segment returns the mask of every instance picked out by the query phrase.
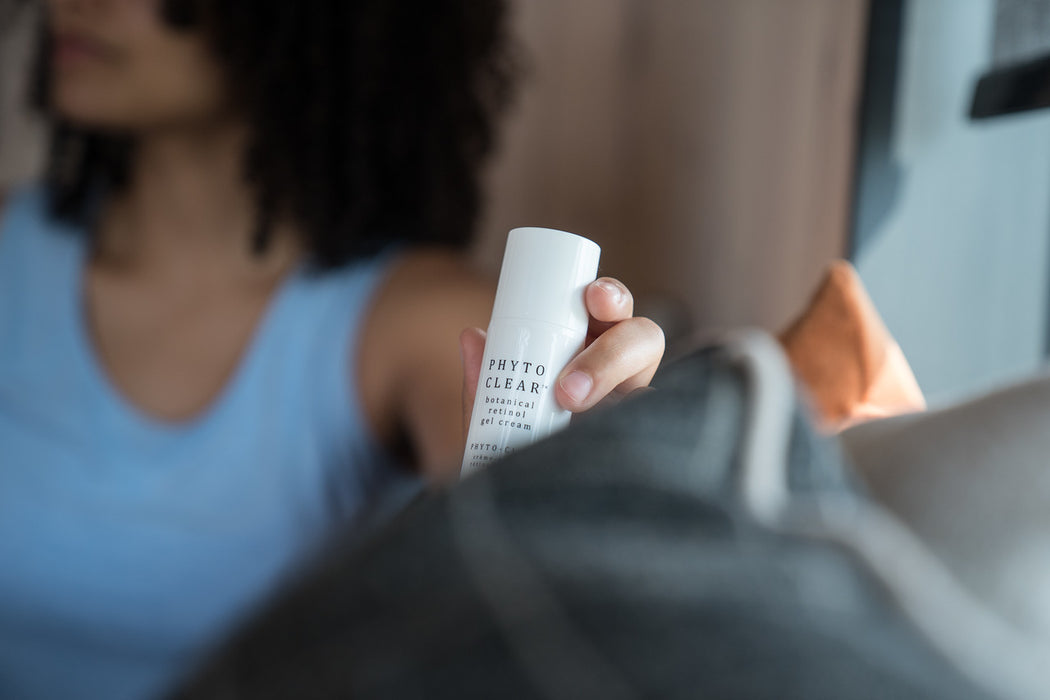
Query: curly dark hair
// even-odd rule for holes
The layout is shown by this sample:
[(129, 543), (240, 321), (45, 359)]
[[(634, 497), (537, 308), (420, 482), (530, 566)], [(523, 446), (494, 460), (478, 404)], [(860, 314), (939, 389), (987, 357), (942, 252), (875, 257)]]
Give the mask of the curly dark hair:
[[(180, 31), (203, 31), (225, 73), (232, 97), (250, 126), (250, 144), (244, 159), (244, 174), (256, 197), (259, 224), (255, 247), (265, 247), (273, 217), (285, 216), (297, 223), (316, 264), (329, 269), (375, 252), (392, 242), (462, 247), (470, 240), (481, 205), (480, 168), (495, 142), (495, 120), (510, 98), (514, 60), (506, 38), (506, 0), (430, 0), (423, 2), (379, 0), (164, 0), (163, 21)], [(96, 194), (125, 187), (133, 144), (130, 138), (89, 131), (55, 119), (45, 180), (54, 216), (90, 228)], [(34, 88), (38, 105), (48, 112), (48, 37), (45, 29)]]

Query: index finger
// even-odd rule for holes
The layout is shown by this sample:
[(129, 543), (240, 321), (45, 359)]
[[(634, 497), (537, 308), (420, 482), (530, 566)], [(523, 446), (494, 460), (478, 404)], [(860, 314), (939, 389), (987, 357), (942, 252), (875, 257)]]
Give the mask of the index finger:
[(616, 323), (633, 316), (633, 296), (627, 287), (620, 281), (610, 277), (602, 277), (589, 284), (585, 290), (585, 301), (591, 320), (589, 334), (593, 337), (599, 335)]

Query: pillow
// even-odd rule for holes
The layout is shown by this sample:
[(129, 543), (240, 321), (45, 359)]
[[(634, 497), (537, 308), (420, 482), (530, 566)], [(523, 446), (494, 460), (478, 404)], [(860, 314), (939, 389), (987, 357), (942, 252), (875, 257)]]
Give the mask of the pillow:
[(830, 265), (820, 286), (805, 310), (779, 337), (796, 375), (809, 395), (815, 422), (823, 431), (836, 432), (850, 425), (870, 419), (923, 410), (927, 404), (902, 351), (882, 321), (853, 266), (839, 259)]
[(868, 422), (845, 431), (838, 437), (869, 492), (897, 516), (934, 551), (974, 595), (1050, 649), (1050, 452), (1050, 376), (1041, 376), (963, 402), (924, 413)]

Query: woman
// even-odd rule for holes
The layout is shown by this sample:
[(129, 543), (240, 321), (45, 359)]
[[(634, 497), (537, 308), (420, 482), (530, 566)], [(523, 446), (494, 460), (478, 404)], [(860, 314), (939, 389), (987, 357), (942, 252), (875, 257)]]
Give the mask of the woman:
[[(39, 99), (56, 123), (46, 183), (7, 195), (0, 235), (0, 688), (2, 697), (143, 697), (167, 689), (339, 524), (354, 520), (390, 491), (403, 463), (433, 480), (454, 478), (463, 446), (463, 416), (472, 403), (493, 288), (450, 251), (465, 244), (478, 208), (478, 167), (492, 144), (491, 119), (506, 97), (502, 2), (471, 0), (392, 3), (387, 0), (200, 0), (49, 0)], [(648, 384), (663, 352), (662, 333), (649, 320), (632, 317), (631, 295), (621, 283), (605, 277), (585, 290), (593, 330), (591, 342), (558, 379), (557, 400), (574, 411), (587, 410), (604, 397)]]

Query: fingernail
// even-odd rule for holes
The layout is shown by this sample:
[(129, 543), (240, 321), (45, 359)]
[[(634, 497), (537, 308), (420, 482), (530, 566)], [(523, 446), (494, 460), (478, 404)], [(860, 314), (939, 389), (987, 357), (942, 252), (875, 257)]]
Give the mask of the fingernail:
[(593, 386), (593, 380), (589, 375), (581, 371), (574, 371), (561, 379), (560, 384), (563, 390), (574, 402), (581, 403), (587, 398)]
[(614, 302), (618, 304), (622, 302), (624, 295), (623, 289), (615, 283), (604, 279), (600, 279), (595, 283), (601, 288), (611, 294)]

